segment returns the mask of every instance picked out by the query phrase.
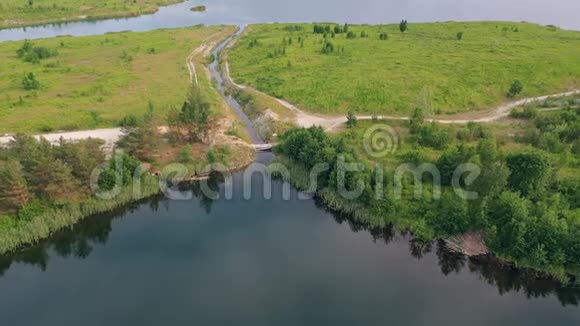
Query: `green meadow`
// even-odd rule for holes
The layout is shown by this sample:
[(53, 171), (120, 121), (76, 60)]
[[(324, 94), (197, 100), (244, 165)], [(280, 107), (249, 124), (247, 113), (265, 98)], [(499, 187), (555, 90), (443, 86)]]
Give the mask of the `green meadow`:
[(182, 2), (185, 0), (134, 0), (130, 1), (124, 0), (3, 0), (0, 3), (0, 28), (5, 28), (71, 21), (109, 18), (133, 16), (156, 12), (160, 6), (164, 6)]
[[(142, 116), (151, 101), (156, 109), (155, 114), (161, 119), (172, 106), (180, 106), (184, 101), (190, 81), (186, 61), (187, 56), (206, 39), (217, 40), (224, 39), (235, 31), (235, 27), (214, 26), (161, 30), (141, 33), (129, 32), (83, 37), (63, 37), (30, 41), (31, 52), (49, 53), (48, 58), (38, 59), (35, 53), (30, 60), (29, 55), (19, 56), (18, 52), (26, 42), (8, 42), (0, 44), (0, 134), (18, 132), (44, 132), (118, 126), (120, 120), (128, 116)], [(197, 57), (200, 82), (208, 91), (211, 85), (199, 63), (205, 63), (205, 59)], [(218, 105), (219, 95), (215, 91), (209, 97), (212, 102)], [(28, 81), (30, 74), (34, 75), (33, 82)]]
[[(349, 35), (344, 30), (344, 25), (318, 24), (323, 27), (330, 26), (326, 31), (314, 33), (314, 24), (274, 24), (252, 25), (230, 54), (231, 75), (237, 83), (250, 85), (262, 91), (287, 100), (309, 111), (330, 114), (350, 112), (407, 115), (418, 102), (430, 101), (433, 114), (448, 114), (489, 108), (511, 99), (507, 94), (514, 81), (519, 80), (523, 88), (514, 98), (551, 94), (580, 87), (580, 32), (562, 30), (552, 26), (543, 26), (527, 23), (497, 22), (445, 22), (447, 23), (409, 24), (406, 32), (402, 33), (398, 24), (376, 26), (348, 26)], [(334, 32), (335, 27), (343, 30), (339, 33)]]

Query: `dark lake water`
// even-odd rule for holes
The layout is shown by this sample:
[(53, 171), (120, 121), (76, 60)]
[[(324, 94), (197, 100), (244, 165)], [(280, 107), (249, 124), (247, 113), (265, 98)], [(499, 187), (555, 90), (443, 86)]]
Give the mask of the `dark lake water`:
[[(253, 199), (244, 200), (239, 192), (240, 174), (234, 178), (234, 196), (232, 200), (219, 199), (214, 201), (201, 197), (186, 201), (170, 201), (154, 198), (111, 214), (91, 218), (37, 246), (0, 259), (0, 308), (2, 325), (302, 325), (544, 325), (578, 325), (580, 321), (580, 290), (560, 286), (555, 282), (534, 280), (517, 271), (447, 253), (436, 243), (427, 248), (416, 248), (408, 237), (393, 233), (391, 229), (367, 230), (319, 207), (314, 200), (298, 200), (294, 191), (290, 201), (282, 200), (280, 182), (274, 182), (272, 200), (264, 200), (261, 194), (261, 176), (254, 175)], [(196, 194), (197, 187), (189, 187)]]
[[(278, 0), (191, 0), (180, 4), (162, 8), (155, 14), (125, 19), (116, 19), (92, 22), (83, 22), (6, 30), (0, 30), (0, 41), (41, 38), (62, 35), (92, 35), (125, 30), (143, 31), (161, 28), (168, 28), (188, 26), (199, 24), (213, 25), (218, 24), (242, 24), (269, 22), (301, 22), (328, 21), (358, 23), (395, 23), (404, 18), (412, 22), (495, 20), (527, 21), (545, 24), (553, 24), (563, 28), (580, 30), (580, 0), (555, 0), (551, 1), (539, 0), (436, 0), (410, 0), (406, 1), (394, 0), (359, 0), (355, 1), (335, 0), (321, 0), (317, 1), (303, 0), (282, 1)], [(189, 8), (202, 4), (207, 6), (207, 12), (191, 12)]]

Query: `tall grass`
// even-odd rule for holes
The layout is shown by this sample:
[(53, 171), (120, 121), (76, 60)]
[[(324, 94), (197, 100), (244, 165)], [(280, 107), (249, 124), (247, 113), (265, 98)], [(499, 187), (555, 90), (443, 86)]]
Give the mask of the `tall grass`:
[(43, 239), (48, 237), (55, 232), (75, 224), (85, 218), (110, 211), (133, 202), (155, 195), (159, 193), (159, 187), (158, 178), (151, 176), (145, 176), (142, 183), (141, 192), (135, 195), (132, 186), (126, 188), (117, 196), (111, 200), (102, 200), (93, 197), (79, 204), (70, 204), (62, 208), (56, 209), (50, 209), (41, 214), (34, 217), (29, 220), (17, 220), (13, 218), (5, 218), (0, 221), (0, 255), (15, 250), (24, 246), (31, 245)]
[[(349, 111), (365, 113), (384, 113), (406, 115), (419, 103), (429, 102), (433, 113), (453, 113), (488, 108), (509, 100), (507, 93), (515, 79), (523, 83), (521, 98), (556, 93), (580, 87), (580, 32), (562, 30), (528, 23), (500, 22), (449, 22), (445, 23), (410, 24), (407, 32), (401, 33), (398, 25), (350, 26), (357, 38), (349, 39), (343, 34), (327, 35), (327, 41), (331, 41), (336, 51), (329, 54), (320, 54), (324, 43), (323, 34), (314, 34), (312, 24), (302, 24), (302, 29), (290, 32), (287, 24), (252, 25), (249, 32), (240, 39), (229, 57), (232, 76), (237, 83), (250, 85), (271, 95), (286, 99), (309, 111), (331, 114), (344, 114)], [(273, 55), (272, 50), (285, 47), (284, 54)], [(380, 40), (381, 33), (388, 33), (388, 40)], [(464, 33), (460, 42), (456, 35), (460, 30)], [(369, 37), (357, 37), (364, 31)]]
[[(28, 63), (17, 57), (16, 52), (23, 46), (24, 41), (0, 43), (0, 87), (1, 91), (0, 112), (0, 134), (17, 132), (36, 133), (49, 131), (115, 127), (127, 116), (141, 116), (146, 110), (150, 101), (156, 107), (155, 114), (159, 120), (164, 119), (170, 108), (181, 106), (190, 83), (189, 74), (184, 61), (192, 51), (210, 36), (215, 35), (215, 40), (222, 39), (234, 32), (235, 27), (214, 26), (208, 27), (194, 27), (143, 32), (127, 32), (85, 37), (60, 37), (31, 41), (33, 46), (58, 51), (58, 56), (42, 60), (37, 64)], [(223, 108), (218, 96), (198, 64), (200, 82), (216, 108)], [(27, 91), (22, 88), (23, 76), (32, 72), (40, 84), (40, 89)]]

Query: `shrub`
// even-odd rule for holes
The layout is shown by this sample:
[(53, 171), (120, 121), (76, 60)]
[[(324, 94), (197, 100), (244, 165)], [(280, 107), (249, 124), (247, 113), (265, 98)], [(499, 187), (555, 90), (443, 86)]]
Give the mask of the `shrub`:
[(456, 35), (457, 40), (460, 41), (462, 40), (463, 36), (464, 33), (462, 32), (458, 32)]
[(34, 74), (35, 73), (29, 73), (23, 78), (22, 83), (22, 88), (26, 90), (32, 90), (39, 89), (40, 87), (40, 83), (36, 78)]
[(44, 47), (34, 47), (32, 43), (27, 40), (20, 49), (17, 50), (17, 56), (27, 62), (37, 63), (41, 60), (56, 56), (58, 55), (58, 52)]
[(330, 26), (326, 26), (315, 24), (313, 28), (313, 32), (316, 34), (322, 34), (330, 32)]
[(356, 34), (352, 31), (349, 31), (346, 36), (347, 39), (354, 39), (356, 38)]
[(538, 115), (538, 111), (536, 107), (532, 106), (526, 106), (522, 109), (524, 110), (516, 109), (512, 110), (511, 114), (510, 112), (510, 117), (514, 118), (525, 119), (534, 119)]
[(136, 116), (132, 114), (128, 114), (130, 115), (127, 115), (120, 120), (118, 124), (119, 127), (128, 128), (133, 128), (138, 126), (138, 120)]
[(325, 42), (322, 48), (321, 53), (324, 54), (330, 54), (334, 52), (334, 46), (332, 42), (326, 41)]
[(573, 144), (571, 150), (572, 154), (580, 156), (580, 139), (577, 139)]
[(422, 165), (420, 164), (431, 162), (429, 161), (428, 156), (423, 150), (419, 149), (415, 149), (413, 150), (409, 150), (402, 152), (398, 154), (398, 158), (403, 162), (407, 163), (411, 163), (417, 165)]
[(523, 89), (523, 85), (519, 80), (515, 80), (511, 85), (508, 91), (507, 95), (511, 98), (515, 97), (521, 93)]
[(346, 124), (348, 128), (352, 128), (356, 126), (358, 123), (357, 117), (355, 116), (353, 112), (348, 112), (347, 117), (347, 122)]
[(381, 32), (379, 35), (379, 39), (382, 40), (386, 40), (388, 39), (388, 35), (387, 33)]
[(429, 123), (431, 124), (426, 124), (419, 127), (418, 138), (418, 142), (423, 146), (431, 147), (437, 149), (444, 149), (449, 143), (449, 134), (447, 130), (434, 123)]
[(555, 132), (551, 132), (541, 134), (539, 138), (537, 143), (537, 147), (552, 153), (561, 153), (565, 151), (566, 147), (561, 141), (559, 137)]
[(217, 157), (214, 149), (212, 148), (210, 148), (207, 153), (206, 155), (207, 159), (207, 161), (209, 164), (213, 164), (217, 162)]
[(407, 20), (402, 20), (399, 26), (400, 30), (400, 31), (404, 33), (408, 28), (408, 24)]

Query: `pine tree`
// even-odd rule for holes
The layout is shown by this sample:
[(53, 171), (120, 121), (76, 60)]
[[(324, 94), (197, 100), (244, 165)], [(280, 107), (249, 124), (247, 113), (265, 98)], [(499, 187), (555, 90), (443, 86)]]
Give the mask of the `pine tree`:
[(48, 159), (44, 159), (36, 168), (33, 172), (31, 184), (35, 184), (36, 192), (53, 200), (59, 201), (69, 199), (71, 194), (78, 194), (79, 184), (72, 174), (72, 168), (60, 160)]
[(61, 160), (67, 165), (72, 167), (72, 175), (83, 184), (89, 187), (90, 178), (93, 171), (98, 165), (105, 161), (105, 156), (101, 148), (104, 142), (98, 139), (88, 139), (79, 141), (74, 143), (65, 141), (61, 138), (59, 146), (55, 147), (56, 157)]
[(19, 162), (12, 160), (7, 161), (0, 161), (0, 208), (5, 208), (11, 210), (16, 209), (16, 210), (28, 204), (30, 200), (30, 196), (25, 178), (24, 179), (22, 166)]
[[(154, 106), (150, 101), (148, 110), (144, 115), (142, 120), (137, 127), (133, 127), (125, 128), (125, 137), (119, 142), (120, 146), (124, 148), (132, 155), (142, 160), (146, 161), (150, 159), (152, 154), (159, 146), (159, 140), (156, 123), (154, 117)], [(176, 117), (175, 122), (179, 121), (180, 119)]]
[(199, 87), (194, 86), (189, 93), (187, 101), (184, 104), (180, 115), (183, 122), (188, 133), (189, 141), (202, 141), (207, 137), (209, 129), (209, 121), (211, 113), (211, 106), (205, 99)]

